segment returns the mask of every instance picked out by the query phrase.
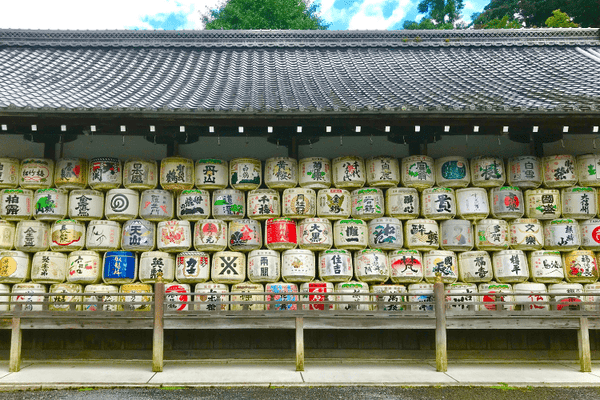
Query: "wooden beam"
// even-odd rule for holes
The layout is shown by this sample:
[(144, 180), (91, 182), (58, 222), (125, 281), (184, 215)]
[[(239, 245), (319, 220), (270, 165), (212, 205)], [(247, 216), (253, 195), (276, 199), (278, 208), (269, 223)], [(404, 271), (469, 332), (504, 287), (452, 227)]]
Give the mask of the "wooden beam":
[(292, 136), (288, 146), (288, 157), (296, 159), (299, 159), (299, 142), (298, 137), (294, 135), (295, 136)]
[(158, 281), (155, 285), (154, 305), (154, 315), (153, 338), (152, 352), (153, 356), (152, 361), (152, 372), (162, 372), (164, 364), (164, 308), (165, 288), (161, 278)]
[(436, 328), (436, 368), (438, 372), (447, 372), (447, 343), (446, 320), (446, 309), (444, 284), (441, 279), (441, 276), (438, 272), (434, 288), (435, 306)]
[(296, 371), (304, 371), (304, 338), (303, 321), (303, 317), (296, 317), (296, 322), (295, 326), (296, 334)]
[(591, 355), (590, 347), (589, 328), (589, 323), (588, 318), (582, 316), (579, 320), (580, 326), (578, 332), (578, 341), (579, 359), (581, 368), (581, 372), (592, 372)]
[(11, 339), (9, 369), (9, 372), (17, 372), (20, 370), (21, 362), (22, 338), (21, 319), (18, 315), (20, 314), (21, 309), (21, 305), (19, 302), (15, 307), (15, 316), (12, 317)]

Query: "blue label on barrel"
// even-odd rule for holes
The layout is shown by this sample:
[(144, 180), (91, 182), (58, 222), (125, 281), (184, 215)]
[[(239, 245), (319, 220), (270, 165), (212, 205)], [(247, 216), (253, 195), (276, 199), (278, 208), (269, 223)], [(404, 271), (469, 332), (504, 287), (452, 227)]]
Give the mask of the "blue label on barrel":
[(463, 179), (466, 175), (466, 166), (463, 162), (459, 161), (447, 161), (442, 165), (441, 172), (443, 178), (448, 180), (453, 179)]
[(135, 279), (136, 271), (135, 272), (136, 262), (135, 255), (131, 252), (124, 251), (106, 252), (103, 273), (103, 277), (106, 279)]

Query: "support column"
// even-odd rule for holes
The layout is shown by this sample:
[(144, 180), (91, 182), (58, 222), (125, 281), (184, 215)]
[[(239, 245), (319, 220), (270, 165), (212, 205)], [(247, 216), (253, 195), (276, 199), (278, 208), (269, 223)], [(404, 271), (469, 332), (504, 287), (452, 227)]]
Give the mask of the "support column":
[(292, 136), (288, 146), (288, 157), (298, 160), (299, 158), (299, 141), (297, 136)]
[(296, 317), (296, 371), (304, 371), (304, 342), (303, 321), (303, 317)]
[(155, 284), (154, 305), (153, 345), (152, 348), (153, 355), (152, 362), (152, 372), (162, 372), (164, 364), (164, 307), (165, 289), (163, 280), (161, 275)]
[(21, 308), (22, 304), (16, 303), (14, 313), (12, 319), (11, 336), (10, 355), (9, 368), (9, 372), (16, 372), (20, 371), (21, 361), (22, 339), (21, 319), (20, 316)]
[(441, 279), (441, 275), (438, 271), (436, 274), (436, 281), (434, 285), (435, 308), (436, 326), (436, 367), (438, 372), (447, 372), (447, 343), (446, 320), (446, 310), (444, 284)]
[(590, 338), (589, 337), (589, 323), (588, 318), (584, 317), (580, 317), (580, 327), (578, 331), (578, 343), (579, 357), (581, 372), (591, 372), (592, 368), (591, 361)]

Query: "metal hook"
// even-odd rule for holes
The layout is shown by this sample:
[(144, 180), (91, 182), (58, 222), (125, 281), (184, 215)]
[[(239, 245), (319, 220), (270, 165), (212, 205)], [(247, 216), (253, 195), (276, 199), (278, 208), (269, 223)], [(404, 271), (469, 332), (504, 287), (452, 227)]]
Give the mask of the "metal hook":
[(123, 134), (122, 139), (122, 146), (125, 146), (125, 137)]
[(62, 144), (63, 142), (63, 135), (60, 135), (59, 140), (59, 144)]
[(156, 139), (156, 135), (154, 135), (154, 145), (156, 145), (157, 144)]
[(402, 137), (403, 139), (403, 144), (406, 145), (407, 144), (405, 138), (404, 134)]
[(278, 138), (276, 143), (277, 145), (277, 149), (278, 149), (280, 144), (280, 140)]
[(186, 145), (188, 142), (188, 134), (186, 131), (185, 141)]
[(340, 136), (340, 146), (343, 146), (343, 136)]
[(92, 130), (90, 137), (90, 144), (93, 143), (94, 132)]
[(594, 138), (593, 141), (593, 148), (596, 149), (597, 148), (596, 145), (596, 138)]
[(221, 144), (220, 139), (220, 134), (218, 134), (217, 139), (218, 146), (222, 145)]
[(465, 135), (465, 142), (468, 146), (468, 135)]
[(498, 136), (498, 143), (500, 147), (501, 145), (501, 138), (499, 134)]
[(312, 149), (313, 148), (312, 143), (310, 139), (308, 139), (310, 149)]
[(248, 134), (246, 134), (246, 145), (250, 144), (249, 143), (248, 138)]
[(565, 148), (564, 141), (562, 138), (561, 141), (560, 139), (562, 148)]
[(370, 144), (372, 147), (373, 143), (373, 136), (371, 133), (370, 138)]

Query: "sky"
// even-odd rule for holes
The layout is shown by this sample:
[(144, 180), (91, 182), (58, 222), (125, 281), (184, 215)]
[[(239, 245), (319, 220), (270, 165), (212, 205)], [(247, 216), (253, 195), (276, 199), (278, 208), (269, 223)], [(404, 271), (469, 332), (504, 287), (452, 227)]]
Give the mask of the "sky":
[[(0, 10), (0, 28), (25, 29), (174, 29), (202, 29), (200, 14), (217, 5), (224, 0), (104, 0), (100, 1), (84, 0), (4, 0)], [(320, 14), (330, 25), (330, 30), (386, 30), (401, 29), (405, 20), (420, 20), (423, 16), (418, 14), (417, 9), (418, 0), (312, 0), (320, 4)], [(472, 12), (480, 12), (491, 0), (466, 0), (462, 19), (469, 23)]]

